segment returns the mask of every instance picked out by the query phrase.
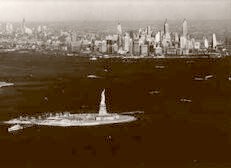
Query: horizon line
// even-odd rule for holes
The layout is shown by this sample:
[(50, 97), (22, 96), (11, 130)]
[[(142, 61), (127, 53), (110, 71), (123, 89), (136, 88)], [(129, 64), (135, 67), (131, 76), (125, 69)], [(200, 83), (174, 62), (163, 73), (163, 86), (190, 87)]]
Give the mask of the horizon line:
[[(116, 20), (84, 20), (80, 19), (74, 20), (44, 20), (45, 21), (39, 20), (27, 20), (26, 17), (22, 17), (22, 19), (20, 20), (6, 20), (6, 21), (4, 20), (0, 20), (0, 23), (12, 22), (13, 23), (18, 23), (22, 22), (23, 18), (25, 18), (25, 20), (27, 23), (34, 22), (118, 22), (118, 20), (114, 19)], [(175, 19), (171, 19), (167, 18), (168, 21), (177, 21), (181, 20), (183, 21), (185, 19), (188, 21), (230, 21), (231, 19), (231, 18), (217, 19), (197, 19), (184, 18), (180, 19), (180, 18)], [(120, 18), (119, 22), (143, 22), (141, 21), (145, 22), (158, 21), (163, 21), (163, 23), (166, 19), (166, 18), (164, 19), (156, 19), (148, 20), (150, 19), (146, 20), (144, 19), (140, 20), (142, 19), (136, 20), (127, 20), (129, 19), (121, 20)]]

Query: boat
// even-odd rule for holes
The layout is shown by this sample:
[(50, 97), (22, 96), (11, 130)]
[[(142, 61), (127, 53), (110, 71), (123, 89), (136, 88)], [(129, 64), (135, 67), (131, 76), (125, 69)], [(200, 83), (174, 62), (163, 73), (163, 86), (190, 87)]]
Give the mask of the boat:
[(149, 92), (150, 95), (159, 94), (161, 92), (158, 90), (154, 90)]
[(8, 132), (13, 132), (23, 129), (23, 126), (19, 125), (20, 124), (16, 124), (8, 128)]
[(93, 75), (89, 75), (86, 77), (91, 78), (101, 78), (99, 76)]
[(127, 122), (135, 121), (136, 119), (137, 118), (131, 115), (127, 115), (115, 113), (108, 113), (107, 111), (105, 95), (105, 89), (104, 89), (101, 94), (101, 100), (99, 105), (99, 109), (98, 113), (86, 113), (70, 114), (69, 112), (59, 113), (55, 114), (57, 115), (43, 115), (43, 117), (36, 118), (28, 117), (23, 117), (14, 119), (7, 121), (3, 122), (6, 124), (14, 124), (29, 125), (33, 125), (54, 126), (68, 127), (73, 126), (93, 126), (98, 125), (111, 124)]
[(162, 65), (156, 65), (155, 68), (158, 69), (164, 69), (166, 67)]
[(199, 81), (203, 81), (205, 79), (201, 77), (195, 77), (194, 80)]
[(13, 86), (15, 84), (13, 83), (1, 82), (0, 83), (0, 88), (3, 87), (9, 86)]
[(97, 59), (97, 57), (91, 57), (90, 60), (92, 61), (96, 61)]
[(182, 102), (187, 102), (191, 103), (192, 101), (193, 100), (182, 98), (179, 100)]
[(213, 75), (207, 75), (204, 77), (194, 77), (194, 81), (195, 80), (199, 81), (208, 80), (214, 77)]
[(204, 79), (207, 80), (214, 77), (212, 76), (214, 75), (207, 75), (207, 77), (206, 75)]

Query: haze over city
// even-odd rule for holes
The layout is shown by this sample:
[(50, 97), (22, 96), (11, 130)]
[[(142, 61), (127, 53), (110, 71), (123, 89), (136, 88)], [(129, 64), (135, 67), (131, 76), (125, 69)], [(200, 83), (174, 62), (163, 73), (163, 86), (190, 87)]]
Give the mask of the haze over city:
[(224, 20), (231, 18), (231, 0), (205, 0), (201, 1), (197, 0), (162, 0), (164, 1), (156, 0), (145, 0), (141, 1), (135, 0), (82, 0), (44, 0), (40, 1), (32, 0), (2, 0), (0, 3), (0, 21), (21, 21), (23, 17), (30, 21), (70, 21), (79, 20), (84, 21), (126, 20), (134, 21), (139, 20), (162, 20), (166, 18), (174, 20), (186, 18), (193, 20)]

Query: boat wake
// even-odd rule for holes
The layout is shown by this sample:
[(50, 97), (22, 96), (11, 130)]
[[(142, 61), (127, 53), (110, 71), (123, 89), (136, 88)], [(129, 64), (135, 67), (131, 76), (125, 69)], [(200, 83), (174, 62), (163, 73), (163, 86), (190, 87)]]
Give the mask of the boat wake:
[(143, 114), (145, 112), (143, 111), (133, 111), (129, 112), (125, 112), (119, 113), (124, 115), (131, 114)]

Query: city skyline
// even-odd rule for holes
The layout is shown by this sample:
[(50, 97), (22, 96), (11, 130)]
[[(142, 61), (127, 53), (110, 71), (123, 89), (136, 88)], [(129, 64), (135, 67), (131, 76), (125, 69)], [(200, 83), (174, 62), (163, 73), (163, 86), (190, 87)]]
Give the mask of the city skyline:
[(135, 0), (108, 0), (110, 1), (102, 0), (89, 0), (85, 1), (81, 0), (66, 0), (68, 1), (60, 0), (56, 1), (52, 0), (44, 0), (40, 1), (32, 0), (9, 0), (11, 1), (2, 0), (0, 3), (0, 21), (20, 21), (24, 18), (29, 21), (73, 21), (77, 20), (84, 21), (91, 21), (126, 20), (134, 21), (145, 20), (162, 20), (166, 18), (170, 20), (174, 20), (186, 18), (193, 20), (227, 20), (231, 19), (231, 0), (225, 0), (218, 1), (214, 0), (197, 1), (188, 0), (173, 0), (175, 1), (165, 0), (161, 1), (157, 0), (152, 1), (148, 0), (141, 1)]

